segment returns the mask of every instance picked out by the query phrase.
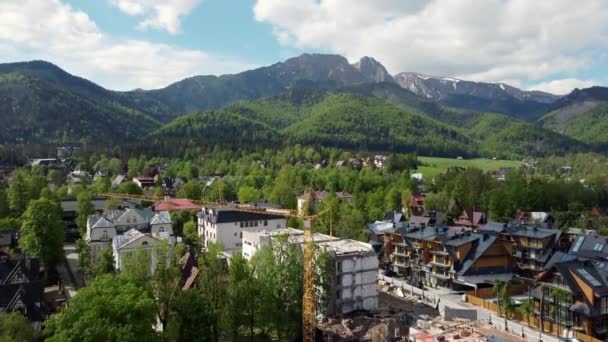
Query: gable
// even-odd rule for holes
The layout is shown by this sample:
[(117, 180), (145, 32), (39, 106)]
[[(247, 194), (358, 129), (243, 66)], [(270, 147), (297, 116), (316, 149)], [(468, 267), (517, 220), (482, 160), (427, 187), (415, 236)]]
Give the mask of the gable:
[(571, 270), (569, 270), (570, 275), (571, 275), (583, 293), (589, 303), (594, 304), (594, 300), (595, 298), (593, 289), (585, 282), (574, 272)]
[(154, 246), (157, 242), (158, 240), (155, 238), (144, 234), (126, 243), (120, 247), (119, 246), (119, 250), (132, 249), (137, 249), (141, 247), (146, 248), (150, 248)]
[(144, 218), (140, 213), (140, 212), (132, 208), (128, 209), (118, 218), (117, 223), (122, 224), (147, 224), (147, 223)]

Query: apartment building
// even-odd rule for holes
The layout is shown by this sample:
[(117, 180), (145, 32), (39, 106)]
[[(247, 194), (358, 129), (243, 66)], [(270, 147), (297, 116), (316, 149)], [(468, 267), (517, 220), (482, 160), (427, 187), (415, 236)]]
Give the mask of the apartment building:
[(212, 243), (221, 243), (228, 254), (242, 250), (242, 243), (243, 233), (246, 231), (258, 232), (263, 231), (273, 231), (279, 229), (287, 228), (287, 219), (285, 216), (263, 213), (257, 213), (226, 209), (204, 208), (198, 213), (198, 233), (204, 247)]
[(562, 234), (560, 230), (554, 229), (543, 228), (537, 225), (532, 226), (528, 225), (516, 225), (514, 226), (507, 226), (506, 230), (513, 240), (514, 246), (514, 256), (520, 275), (532, 278), (537, 276), (543, 269), (555, 251), (558, 247)]
[[(378, 259), (375, 252), (370, 244), (348, 239), (335, 238), (324, 234), (314, 233), (314, 240), (317, 246), (324, 250), (328, 251), (334, 266), (334, 271), (332, 282), (332, 295), (330, 296), (326, 314), (331, 315), (345, 314), (357, 310), (375, 310), (378, 306), (378, 289), (377, 285)], [(249, 259), (262, 247), (268, 245), (272, 246), (273, 238), (282, 235), (287, 235), (290, 242), (304, 246), (304, 232), (297, 229), (290, 228), (271, 231), (247, 231), (243, 232), (243, 256)]]

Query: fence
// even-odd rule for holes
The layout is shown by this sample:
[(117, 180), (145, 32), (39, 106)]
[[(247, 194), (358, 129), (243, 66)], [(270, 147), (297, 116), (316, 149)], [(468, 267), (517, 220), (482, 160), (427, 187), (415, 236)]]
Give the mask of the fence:
[[(487, 300), (472, 295), (467, 293), (466, 299), (468, 303), (482, 307), (497, 314), (499, 313), (499, 308), (497, 304)], [(537, 329), (539, 328), (540, 324), (538, 317), (528, 315), (524, 313), (515, 311), (517, 312), (510, 313), (509, 319), (519, 321)], [(561, 325), (556, 324), (547, 321), (543, 321), (543, 332), (550, 333), (561, 336), (563, 336), (566, 328)], [(602, 342), (602, 341), (593, 337), (577, 331), (573, 331), (574, 337), (579, 340), (585, 342)], [(501, 314), (505, 315), (502, 311)]]
[[(475, 290), (465, 292), (468, 295), (486, 299), (496, 297), (496, 292), (494, 288), (482, 288)], [(522, 294), (528, 290), (528, 284), (513, 284), (509, 285), (509, 295)]]

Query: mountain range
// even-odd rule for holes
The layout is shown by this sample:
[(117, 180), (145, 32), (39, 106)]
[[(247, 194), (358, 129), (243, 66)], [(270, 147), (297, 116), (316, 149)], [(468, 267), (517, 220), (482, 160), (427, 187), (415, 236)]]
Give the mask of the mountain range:
[(159, 144), (185, 137), (192, 143), (259, 144), (271, 146), (287, 142), (380, 150), (409, 151), (437, 155), (480, 155), (512, 157), (529, 154), (542, 155), (603, 148), (608, 142), (608, 88), (596, 87), (574, 91), (566, 96), (558, 96), (538, 91), (526, 91), (501, 83), (485, 83), (406, 72), (391, 75), (381, 63), (370, 57), (365, 57), (353, 64), (340, 55), (304, 54), (269, 66), (230, 75), (189, 77), (161, 89), (120, 92), (105, 89), (85, 79), (72, 75), (51, 63), (40, 61), (0, 64), (0, 117), (5, 123), (0, 129), (0, 144), (59, 142), (63, 140), (83, 140), (104, 144), (155, 141)]

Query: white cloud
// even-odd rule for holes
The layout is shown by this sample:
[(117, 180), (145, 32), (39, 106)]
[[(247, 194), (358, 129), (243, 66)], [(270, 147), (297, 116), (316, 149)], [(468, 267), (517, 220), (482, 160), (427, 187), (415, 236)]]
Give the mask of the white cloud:
[(385, 64), (390, 72), (412, 71), (492, 82), (518, 80), (523, 84), (533, 83), (557, 74), (572, 74), (593, 64), (594, 56), (587, 52), (589, 48), (607, 46), (608, 37), (608, 2), (603, 0), (588, 0), (585, 5), (569, 0), (534, 1), (524, 0), (487, 0), (481, 1), (459, 0), (417, 0), (413, 1), (393, 0), (256, 0), (253, 13), (258, 21), (270, 23), (279, 42), (285, 46), (303, 49), (318, 49), (342, 54), (353, 61), (365, 55), (371, 55)]
[(101, 31), (87, 15), (58, 0), (0, 0), (0, 62), (8, 62), (38, 59), (49, 60), (72, 73), (92, 80), (111, 89), (127, 90), (137, 88), (156, 88), (165, 86), (177, 80), (194, 75), (238, 72), (252, 66), (246, 63), (196, 50), (183, 49), (164, 44), (158, 44), (140, 40), (128, 40), (116, 39)]
[(187, 15), (200, 3), (200, 0), (112, 0), (112, 4), (128, 15), (133, 16), (143, 17), (142, 21), (138, 23), (137, 27), (142, 30), (151, 29), (164, 30), (172, 34), (178, 33), (180, 29), (180, 17)]
[(590, 87), (599, 83), (597, 81), (589, 80), (582, 80), (574, 78), (564, 78), (566, 79), (561, 79), (544, 82), (532, 85), (527, 88), (530, 90), (538, 90), (547, 92), (559, 95), (567, 94), (576, 88), (582, 89)]

